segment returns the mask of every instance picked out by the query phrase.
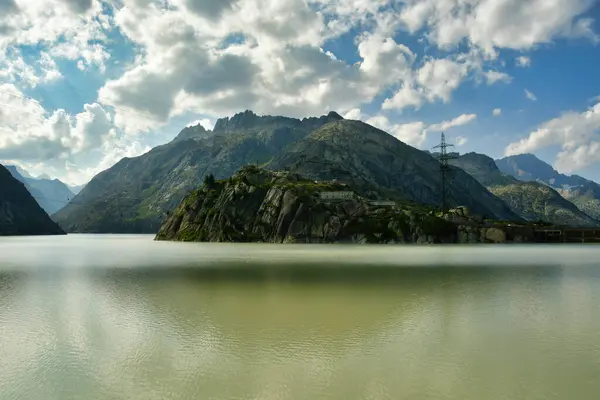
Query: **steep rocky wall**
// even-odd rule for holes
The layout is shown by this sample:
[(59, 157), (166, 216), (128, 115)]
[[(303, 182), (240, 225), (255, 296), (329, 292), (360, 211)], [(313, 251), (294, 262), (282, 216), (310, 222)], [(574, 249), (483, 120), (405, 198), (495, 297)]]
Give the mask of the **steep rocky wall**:
[(423, 210), (407, 208), (403, 209), (375, 206), (360, 198), (349, 200), (327, 202), (320, 199), (318, 193), (322, 191), (349, 190), (344, 185), (321, 183), (305, 180), (296, 175), (246, 168), (228, 180), (215, 182), (211, 187), (204, 186), (188, 195), (164, 222), (156, 238), (162, 240), (217, 242), (321, 243), (486, 243), (529, 240), (526, 233), (512, 233), (502, 229), (477, 226), (466, 216), (459, 222), (451, 222)]

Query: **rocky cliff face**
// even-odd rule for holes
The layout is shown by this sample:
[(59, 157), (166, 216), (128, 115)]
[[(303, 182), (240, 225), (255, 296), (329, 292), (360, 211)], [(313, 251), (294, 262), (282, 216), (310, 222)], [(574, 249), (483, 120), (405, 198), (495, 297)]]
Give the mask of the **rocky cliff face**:
[[(545, 184), (534, 181), (525, 182), (500, 171), (493, 159), (483, 154), (467, 153), (450, 162), (454, 165), (464, 170), (488, 188), (488, 190), (501, 199), (516, 213), (528, 221), (542, 221), (560, 226), (591, 227), (600, 226), (600, 222), (588, 215), (568, 200), (562, 197), (556, 190)], [(547, 175), (548, 168), (543, 169)]]
[(50, 218), (44, 211), (28, 191), (23, 183), (14, 178), (6, 168), (0, 164), (0, 235), (56, 235), (65, 233)]
[(526, 230), (514, 231), (484, 225), (481, 218), (470, 217), (464, 208), (443, 216), (437, 216), (427, 209), (407, 206), (395, 207), (374, 204), (361, 197), (343, 200), (322, 200), (319, 193), (333, 191), (350, 191), (351, 187), (338, 183), (316, 182), (288, 172), (274, 172), (247, 166), (229, 179), (206, 185), (188, 195), (181, 203), (165, 220), (156, 238), (162, 240), (217, 242), (321, 243), (474, 243), (483, 242), (494, 243), (510, 241), (528, 241), (533, 234)]

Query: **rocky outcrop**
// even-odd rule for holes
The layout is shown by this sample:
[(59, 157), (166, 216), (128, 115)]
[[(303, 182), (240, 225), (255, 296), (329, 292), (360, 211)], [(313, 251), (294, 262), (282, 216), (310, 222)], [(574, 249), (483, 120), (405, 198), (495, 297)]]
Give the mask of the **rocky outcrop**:
[(50, 218), (31, 195), (23, 183), (14, 178), (6, 168), (0, 164), (0, 235), (56, 235), (65, 233)]
[[(213, 242), (324, 243), (370, 243), (377, 244), (408, 243), (422, 244), (431, 243), (497, 243), (515, 240), (516, 234), (485, 223), (481, 217), (471, 216), (466, 208), (459, 208), (448, 213), (437, 215), (427, 208), (404, 205), (382, 206), (356, 195), (350, 199), (334, 200), (325, 200), (320, 197), (323, 192), (347, 192), (353, 189), (348, 185), (332, 182), (316, 182), (288, 172), (274, 172), (250, 166), (242, 169), (231, 178), (207, 184), (189, 194), (181, 203), (164, 221), (155, 239), (163, 240)], [(522, 232), (519, 241), (527, 240), (527, 235)]]

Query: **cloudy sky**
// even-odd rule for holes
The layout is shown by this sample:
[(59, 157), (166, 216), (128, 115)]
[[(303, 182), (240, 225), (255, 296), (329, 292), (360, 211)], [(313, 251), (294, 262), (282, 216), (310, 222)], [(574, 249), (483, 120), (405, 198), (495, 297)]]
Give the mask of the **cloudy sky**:
[(333, 109), (348, 118), (362, 119), (419, 148), (431, 149), (443, 130), (461, 152), (476, 151), (495, 157), (531, 151), (562, 171), (600, 180), (600, 1), (594, 0), (0, 0), (0, 161), (20, 165), (35, 175), (44, 173), (72, 184), (82, 183), (122, 158), (135, 156), (172, 139), (186, 125), (197, 120), (210, 129), (218, 118), (248, 109), (260, 114), (275, 114), (299, 117), (323, 115)]

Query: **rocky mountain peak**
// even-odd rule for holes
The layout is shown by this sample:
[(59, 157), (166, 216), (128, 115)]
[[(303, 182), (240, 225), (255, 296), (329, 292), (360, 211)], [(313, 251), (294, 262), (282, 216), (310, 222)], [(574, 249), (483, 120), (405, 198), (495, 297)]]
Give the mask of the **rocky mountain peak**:
[(337, 113), (338, 112), (332, 111), (328, 113), (327, 118), (331, 120), (343, 120), (344, 118)]
[(229, 132), (242, 129), (254, 127), (258, 123), (261, 118), (253, 112), (249, 110), (236, 114), (232, 117), (227, 117), (218, 119), (215, 125), (214, 130), (216, 132)]
[(523, 180), (532, 180), (530, 181), (541, 180), (547, 182), (553, 179), (555, 180), (563, 178), (553, 167), (532, 154), (522, 154), (518, 155), (510, 156), (496, 161), (497, 166), (502, 172), (507, 173)]
[(489, 172), (500, 172), (494, 160), (490, 157), (484, 154), (472, 152), (459, 156), (466, 162), (476, 164), (480, 169), (482, 168)]
[(201, 139), (207, 137), (209, 133), (201, 124), (198, 124), (194, 126), (189, 126), (183, 129), (173, 141), (179, 141), (191, 139)]

